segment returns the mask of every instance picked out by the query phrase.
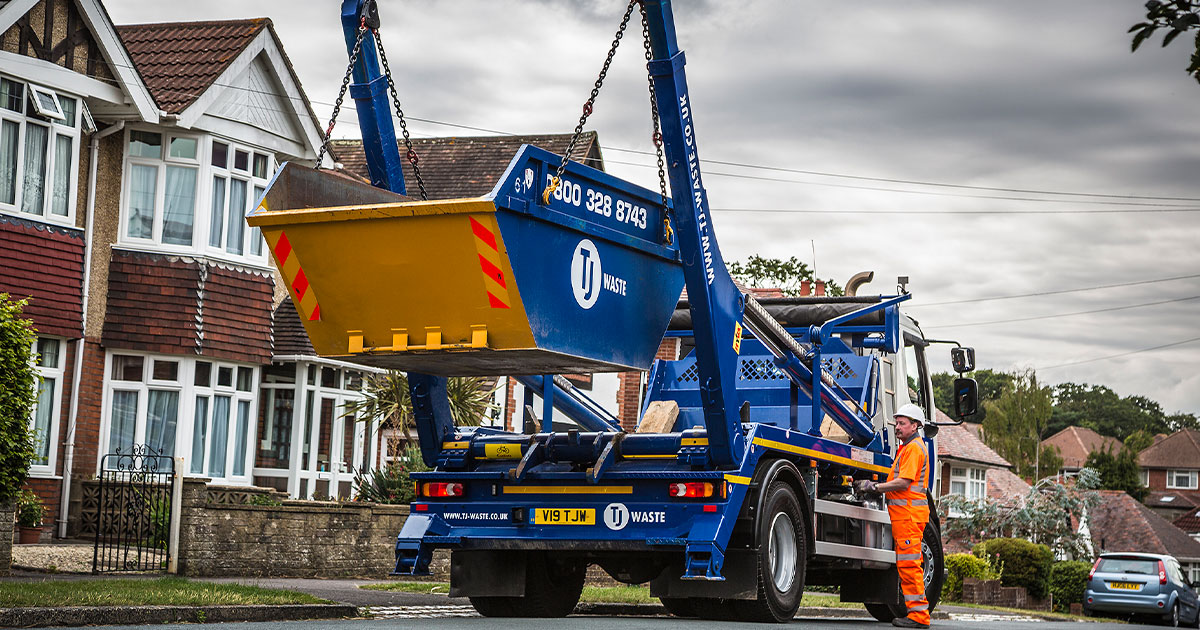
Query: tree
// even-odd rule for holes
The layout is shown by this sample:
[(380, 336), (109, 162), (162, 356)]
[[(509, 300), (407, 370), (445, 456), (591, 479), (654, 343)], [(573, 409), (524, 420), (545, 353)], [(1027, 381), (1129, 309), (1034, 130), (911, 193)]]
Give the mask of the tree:
[(941, 497), (941, 507), (958, 515), (943, 522), (948, 536), (964, 538), (969, 544), (1002, 537), (1018, 537), (1049, 546), (1059, 556), (1090, 559), (1085, 538), (1074, 525), (1100, 503), (1101, 496), (1093, 490), (1099, 486), (1099, 475), (1093, 470), (1084, 468), (1072, 483), (1059, 483), (1055, 477), (1048, 477), (1036, 483), (1021, 501), (1004, 503), (990, 498), (973, 501), (957, 495)]
[(38, 378), (33, 366), (32, 349), (36, 336), (30, 320), (21, 317), (27, 300), (11, 300), (7, 293), (0, 293), (0, 505), (10, 502), (22, 488), (30, 466), (36, 455), (30, 423), (37, 394), (36, 389)]
[[(735, 261), (729, 264), (729, 274), (742, 283), (752, 287), (779, 288), (787, 296), (801, 296), (801, 281), (817, 281), (807, 264), (793, 256), (787, 260), (783, 260), (752, 255), (744, 262)], [(834, 280), (824, 280), (827, 295), (836, 296), (843, 296), (843, 290)]]
[(987, 416), (983, 424), (983, 437), (988, 446), (1010, 462), (1019, 476), (1041, 479), (1043, 471), (1057, 471), (1058, 465), (1051, 466), (1054, 461), (1042, 461), (1043, 454), (1053, 459), (1052, 451), (1041, 447), (1041, 441), (1045, 437), (1052, 411), (1052, 396), (1050, 387), (1039, 385), (1035, 372), (1031, 369), (1013, 373), (1010, 382), (996, 400), (984, 402)]
[(1128, 449), (1124, 449), (1115, 455), (1109, 450), (1091, 452), (1087, 460), (1087, 467), (1096, 470), (1101, 477), (1101, 489), (1124, 491), (1139, 501), (1143, 499), (1149, 490), (1142, 486), (1140, 478), (1140, 469), (1138, 465), (1136, 453), (1131, 453)]
[(1146, 12), (1146, 21), (1133, 25), (1128, 32), (1133, 34), (1131, 47), (1134, 52), (1151, 36), (1158, 30), (1167, 30), (1162, 42), (1163, 48), (1184, 32), (1191, 30), (1197, 30), (1194, 42), (1194, 51), (1185, 71), (1200, 83), (1200, 3), (1195, 0), (1150, 0), (1145, 4)]
[[(415, 425), (406, 373), (395, 371), (389, 371), (381, 374), (367, 375), (364, 384), (364, 398), (346, 404), (344, 416), (354, 416), (358, 421), (372, 420), (378, 422), (379, 429), (399, 429), (404, 437), (395, 436), (389, 443), (389, 452), (400, 453), (405, 443), (411, 442), (411, 430)], [(493, 390), (485, 387), (485, 379), (474, 377), (449, 377), (447, 381), (447, 393), (452, 418), (457, 426), (478, 426), (484, 417), (496, 407), (492, 401)]]
[[(988, 369), (979, 369), (967, 375), (977, 380), (979, 388), (979, 397), (981, 402), (998, 400), (1004, 388), (1011, 383), (1012, 375), (1007, 373)], [(947, 372), (935, 373), (931, 378), (934, 390), (934, 399), (936, 407), (948, 413), (952, 411), (954, 407), (952, 391), (953, 381), (959, 375)], [(986, 418), (986, 410), (982, 403), (976, 415), (968, 419), (973, 422), (983, 423)]]
[(1055, 404), (1049, 430), (1053, 433), (1069, 426), (1079, 426), (1089, 428), (1100, 434), (1123, 440), (1133, 433), (1140, 430), (1150, 434), (1167, 433), (1186, 426), (1193, 426), (1194, 419), (1188, 414), (1175, 414), (1177, 427), (1172, 425), (1158, 403), (1142, 396), (1122, 397), (1107, 387), (1099, 385), (1078, 384), (1067, 382), (1054, 387)]

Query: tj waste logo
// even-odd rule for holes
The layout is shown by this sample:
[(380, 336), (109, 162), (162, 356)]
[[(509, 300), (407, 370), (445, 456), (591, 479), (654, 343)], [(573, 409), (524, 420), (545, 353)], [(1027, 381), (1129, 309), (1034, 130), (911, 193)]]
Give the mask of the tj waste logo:
[(589, 239), (584, 239), (576, 246), (572, 259), (570, 273), (572, 287), (574, 296), (578, 304), (585, 310), (592, 308), (595, 304), (601, 291), (602, 277), (601, 261), (595, 244)]

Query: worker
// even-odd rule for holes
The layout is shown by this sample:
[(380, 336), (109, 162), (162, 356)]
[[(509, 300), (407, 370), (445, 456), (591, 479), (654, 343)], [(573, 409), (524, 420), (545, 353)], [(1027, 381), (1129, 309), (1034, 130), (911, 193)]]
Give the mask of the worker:
[(866, 479), (855, 482), (855, 488), (861, 492), (877, 492), (885, 495), (890, 518), (902, 593), (907, 610), (907, 616), (891, 620), (894, 626), (905, 628), (928, 628), (930, 623), (929, 604), (926, 598), (923, 574), (922, 540), (929, 514), (927, 489), (929, 484), (929, 462), (924, 442), (920, 436), (920, 430), (926, 419), (923, 410), (915, 404), (902, 405), (894, 414), (896, 434), (901, 443), (887, 481), (881, 484)]

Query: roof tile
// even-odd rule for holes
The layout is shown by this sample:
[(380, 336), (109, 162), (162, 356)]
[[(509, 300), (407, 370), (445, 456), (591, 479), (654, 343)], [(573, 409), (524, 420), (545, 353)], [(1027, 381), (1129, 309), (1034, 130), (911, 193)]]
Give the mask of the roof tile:
[(1154, 444), (1148, 447), (1139, 454), (1139, 465), (1144, 468), (1159, 468), (1200, 469), (1200, 431), (1186, 429), (1177, 432), (1161, 440), (1156, 440)]
[(1200, 561), (1200, 543), (1193, 539), (1184, 531), (1159, 516), (1127, 494), (1121, 491), (1098, 490), (1102, 498), (1101, 503), (1093, 508), (1089, 525), (1094, 547), (1097, 552), (1139, 552), (1169, 554), (1181, 561)]
[(1103, 436), (1088, 428), (1075, 426), (1070, 426), (1042, 441), (1042, 446), (1052, 446), (1058, 449), (1059, 453), (1063, 460), (1063, 468), (1078, 469), (1085, 467), (1089, 455), (1094, 452), (1100, 452), (1108, 450), (1114, 454), (1119, 453), (1123, 444), (1115, 438)]
[[(989, 447), (978, 437), (978, 433), (968, 428), (966, 424), (941, 426), (937, 436), (937, 453), (939, 458), (947, 458), (975, 462), (1008, 468), (1011, 464)], [(953, 422), (948, 416), (937, 409), (935, 417), (938, 422)]]
[(117, 30), (146, 85), (159, 107), (169, 113), (180, 113), (196, 100), (263, 29), (269, 28), (271, 23), (267, 17), (239, 20), (137, 24), (116, 26)]

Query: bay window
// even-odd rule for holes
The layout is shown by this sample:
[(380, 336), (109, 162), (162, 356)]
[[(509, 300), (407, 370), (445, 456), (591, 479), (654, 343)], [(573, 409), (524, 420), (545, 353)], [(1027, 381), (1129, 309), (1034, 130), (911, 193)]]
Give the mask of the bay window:
[(265, 265), (265, 253), (260, 230), (247, 227), (244, 219), (265, 190), (273, 165), (273, 157), (268, 153), (232, 142), (201, 135), (189, 136), (133, 128), (128, 131), (128, 141), (122, 241), (131, 244), (158, 246), (171, 251)]
[(181, 470), (233, 483), (249, 480), (252, 404), (256, 391), (256, 368), (213, 361), (209, 359), (146, 355), (118, 352), (109, 355), (106, 376), (107, 452), (129, 452), (135, 444), (145, 444), (158, 454), (183, 457), (186, 461)]
[(985, 499), (987, 494), (986, 469), (980, 468), (969, 468), (951, 467), (950, 494), (964, 497), (973, 501)]
[(7, 210), (54, 222), (72, 224), (74, 219), (75, 185), (81, 119), (86, 112), (80, 100), (36, 85), (0, 76), (0, 211)]

